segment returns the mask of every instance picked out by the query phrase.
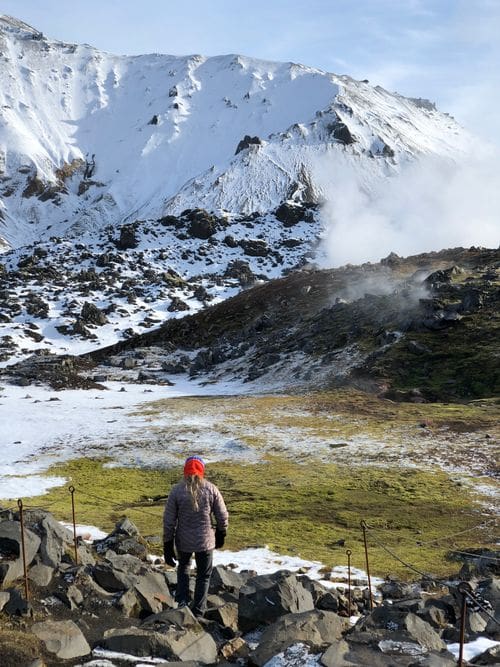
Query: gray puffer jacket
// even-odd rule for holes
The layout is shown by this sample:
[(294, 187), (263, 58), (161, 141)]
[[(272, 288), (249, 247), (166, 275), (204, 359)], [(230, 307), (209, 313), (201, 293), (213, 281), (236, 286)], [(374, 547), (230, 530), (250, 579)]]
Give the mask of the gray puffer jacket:
[(165, 508), (163, 520), (164, 534), (164, 542), (174, 539), (178, 551), (191, 552), (209, 551), (215, 549), (215, 536), (212, 524), (212, 514), (216, 519), (217, 530), (226, 531), (228, 524), (228, 513), (222, 496), (218, 488), (208, 480), (203, 480), (198, 500), (199, 508), (197, 512), (193, 509), (190, 496), (184, 480), (175, 485), (170, 492)]

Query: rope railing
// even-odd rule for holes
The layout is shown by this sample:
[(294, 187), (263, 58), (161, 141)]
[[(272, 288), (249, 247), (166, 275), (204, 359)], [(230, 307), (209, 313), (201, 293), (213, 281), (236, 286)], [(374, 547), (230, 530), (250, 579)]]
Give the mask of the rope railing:
[[(369, 608), (371, 613), (374, 605), (370, 576), (368, 545), (367, 533), (369, 532), (371, 540), (380, 548), (392, 558), (408, 569), (428, 580), (432, 578), (398, 555), (378, 538), (375, 533), (381, 530), (367, 524), (365, 520), (361, 520), (360, 525), (362, 529), (368, 581), (369, 601)], [(490, 613), (483, 598), (474, 592), (469, 583), (463, 581), (458, 585), (458, 590), (462, 595), (462, 608), (460, 626), (460, 649), (458, 662), (459, 666), (463, 665), (463, 660), (465, 637), (465, 622), (467, 610), (467, 601), (471, 602), (471, 609), (478, 609), (488, 618), (496, 624), (500, 625), (499, 621)], [(53, 506), (58, 500), (45, 506), (24, 506), (21, 498), (17, 501), (20, 522), (21, 539), (26, 601), (29, 605), (30, 593), (28, 583), (27, 561), (25, 547), (25, 530), (23, 513), (27, 509), (46, 509)], [(416, 541), (419, 546), (436, 544), (476, 530), (482, 529), (497, 522), (494, 518), (475, 526), (437, 539), (426, 541)], [(75, 560), (75, 564), (78, 565), (78, 543), (76, 527), (75, 498), (76, 488), (72, 485), (67, 488), (71, 496), (71, 502)], [(120, 503), (113, 503), (108, 499), (80, 490), (79, 495), (104, 503), (112, 508), (124, 509), (124, 505)], [(349, 548), (346, 552), (348, 563), (348, 613), (351, 614), (351, 556), (352, 552)], [(456, 553), (477, 558), (483, 558), (495, 563), (500, 562), (499, 558), (460, 550), (456, 548)], [(138, 507), (127, 505), (128, 509), (158, 519), (158, 515)], [(7, 511), (15, 512), (15, 508), (1, 508)]]
[(481, 554), (475, 554), (471, 552), (462, 551), (455, 547), (455, 545), (452, 545), (455, 553), (475, 558), (479, 558), (487, 560), (494, 562), (500, 562), (500, 558), (485, 555)]
[(370, 531), (371, 535), (371, 539), (381, 548), (393, 558), (403, 565), (407, 568), (411, 570), (425, 578), (429, 578), (428, 574), (424, 573), (412, 565), (401, 558), (391, 550), (373, 535), (375, 529), (364, 522), (366, 529)]
[(153, 518), (158, 519), (158, 515), (147, 511), (140, 507), (136, 507), (129, 505), (125, 505), (122, 503), (115, 503), (111, 502), (109, 498), (104, 498), (78, 489), (78, 493), (83, 496), (94, 499), (107, 504), (114, 509), (122, 509), (126, 508), (132, 511), (140, 512), (148, 516)]
[(477, 530), (485, 528), (490, 525), (498, 523), (498, 519), (494, 518), (487, 521), (484, 521), (470, 528), (447, 535), (442, 537), (427, 541), (417, 540), (416, 543), (419, 546), (427, 546), (451, 539), (461, 535), (476, 531)]

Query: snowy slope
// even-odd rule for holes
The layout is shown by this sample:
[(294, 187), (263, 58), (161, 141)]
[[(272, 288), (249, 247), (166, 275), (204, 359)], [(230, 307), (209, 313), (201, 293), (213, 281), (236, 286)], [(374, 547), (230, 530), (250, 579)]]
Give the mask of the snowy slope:
[[(47, 39), (35, 29), (4, 15), (0, 20), (0, 234), (12, 247), (72, 231), (75, 235), (127, 220), (155, 218), (199, 205), (209, 210), (229, 210), (232, 214), (270, 211), (286, 198), (320, 202), (330, 172), (346, 163), (358, 171), (367, 186), (382, 175), (396, 174), (404, 162), (424, 153), (452, 158), (465, 149), (468, 140), (452, 119), (428, 106), (346, 77), (291, 63), (275, 63), (233, 55), (206, 58), (198, 55), (179, 57), (155, 54), (132, 57), (116, 56), (85, 45), (75, 45)], [(247, 135), (257, 142), (235, 154), (240, 141)]]

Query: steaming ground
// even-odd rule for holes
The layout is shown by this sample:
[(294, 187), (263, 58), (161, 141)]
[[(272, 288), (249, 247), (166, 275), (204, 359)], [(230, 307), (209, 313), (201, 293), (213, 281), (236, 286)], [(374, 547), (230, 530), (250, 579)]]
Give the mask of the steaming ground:
[(324, 163), (325, 173), (319, 173), (319, 180), (324, 179), (325, 201), (322, 211), (322, 219), (326, 230), (324, 246), (328, 266), (338, 266), (349, 263), (357, 264), (368, 261), (378, 261), (392, 252), (406, 256), (443, 248), (479, 246), (496, 248), (500, 240), (500, 226), (498, 216), (500, 208), (500, 153), (492, 147), (478, 144), (475, 150), (467, 159), (455, 161), (434, 156), (423, 157), (419, 162), (406, 162), (398, 175), (388, 179), (385, 175), (373, 177), (370, 182), (352, 164)]

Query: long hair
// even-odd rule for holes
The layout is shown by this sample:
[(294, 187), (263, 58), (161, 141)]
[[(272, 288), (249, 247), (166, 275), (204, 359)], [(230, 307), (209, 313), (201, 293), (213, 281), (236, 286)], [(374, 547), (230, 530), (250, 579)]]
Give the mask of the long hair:
[(184, 479), (187, 490), (189, 494), (193, 510), (197, 512), (199, 509), (199, 497), (201, 488), (204, 484), (204, 480), (198, 475), (187, 475)]

